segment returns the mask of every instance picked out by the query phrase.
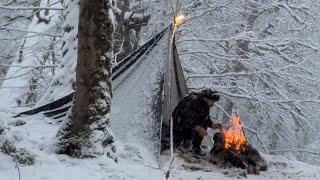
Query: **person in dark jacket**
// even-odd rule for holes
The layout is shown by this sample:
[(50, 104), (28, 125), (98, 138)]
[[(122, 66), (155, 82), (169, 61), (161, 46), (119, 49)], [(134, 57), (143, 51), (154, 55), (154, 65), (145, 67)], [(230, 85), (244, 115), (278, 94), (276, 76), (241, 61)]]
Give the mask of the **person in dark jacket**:
[(174, 110), (172, 114), (173, 124), (173, 136), (174, 146), (177, 147), (179, 146), (190, 147), (192, 143), (192, 149), (193, 153), (200, 155), (205, 155), (205, 154), (200, 147), (203, 137), (207, 135), (207, 128), (209, 127), (213, 129), (222, 129), (222, 125), (219, 123), (213, 123), (210, 117), (210, 108), (213, 107), (215, 102), (219, 101), (220, 97), (217, 91), (207, 88), (199, 92), (192, 92), (186, 96), (179, 102), (177, 106)]

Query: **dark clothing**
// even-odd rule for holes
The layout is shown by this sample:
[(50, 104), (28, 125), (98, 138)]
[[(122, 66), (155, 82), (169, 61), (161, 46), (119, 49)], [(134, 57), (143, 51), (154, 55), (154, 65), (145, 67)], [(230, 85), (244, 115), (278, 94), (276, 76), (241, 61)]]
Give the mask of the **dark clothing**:
[(186, 145), (185, 143), (192, 141), (193, 147), (199, 147), (203, 138), (194, 130), (195, 126), (198, 125), (205, 129), (212, 126), (212, 122), (209, 115), (210, 111), (210, 108), (205, 100), (203, 95), (199, 93), (193, 92), (182, 99), (174, 110), (172, 115), (173, 123), (173, 134), (174, 146), (178, 146), (182, 144)]

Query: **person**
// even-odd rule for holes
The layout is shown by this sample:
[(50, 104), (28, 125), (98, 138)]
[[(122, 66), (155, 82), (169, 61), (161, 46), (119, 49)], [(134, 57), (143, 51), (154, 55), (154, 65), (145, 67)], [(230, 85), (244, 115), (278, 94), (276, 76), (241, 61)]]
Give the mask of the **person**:
[(215, 102), (219, 101), (220, 97), (219, 92), (209, 89), (211, 88), (206, 88), (199, 92), (192, 92), (183, 98), (178, 104), (175, 108), (172, 114), (173, 126), (173, 141), (175, 148), (182, 146), (186, 148), (192, 147), (192, 153), (199, 155), (204, 156), (205, 152), (200, 147), (203, 137), (207, 135), (207, 128), (218, 129), (222, 130), (223, 126), (219, 123), (213, 123), (210, 117), (210, 108), (214, 106)]

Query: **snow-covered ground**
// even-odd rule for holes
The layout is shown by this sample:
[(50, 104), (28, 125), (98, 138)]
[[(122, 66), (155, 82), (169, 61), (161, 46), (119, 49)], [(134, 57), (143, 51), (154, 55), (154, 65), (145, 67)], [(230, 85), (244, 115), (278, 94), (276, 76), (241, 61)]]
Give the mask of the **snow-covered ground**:
[[(12, 114), (0, 112), (1, 121), (5, 121), (5, 136), (14, 141), (17, 148), (24, 148), (36, 155), (36, 160), (34, 165), (28, 166), (19, 165), (20, 174), (22, 180), (71, 180), (75, 179), (80, 180), (124, 180), (157, 180), (166, 179), (165, 176), (168, 170), (167, 166), (160, 167), (155, 164), (150, 164), (149, 157), (144, 157), (144, 147), (138, 147), (130, 146), (120, 141), (116, 142), (119, 161), (116, 163), (112, 160), (104, 156), (94, 159), (74, 159), (64, 155), (59, 155), (54, 153), (54, 148), (55, 136), (60, 124), (56, 121), (39, 114), (34, 116), (27, 116), (19, 118), (11, 118)], [(310, 165), (296, 161), (292, 161), (280, 156), (265, 156), (269, 164), (269, 170), (265, 172), (261, 172), (261, 176), (249, 175), (245, 178), (251, 180), (260, 179), (312, 179), (316, 180), (320, 179), (320, 167)], [(175, 160), (174, 166), (170, 171), (169, 179), (239, 179), (244, 179), (245, 177), (241, 175), (243, 170), (234, 168), (230, 169), (223, 169), (216, 167), (209, 169), (207, 168), (203, 170), (192, 171), (181, 166), (181, 160)], [(15, 180), (19, 179), (18, 170), (12, 158), (6, 154), (0, 153), (0, 180)], [(19, 126), (14, 125), (16, 120), (23, 120), (26, 124)], [(130, 141), (130, 136), (127, 141)]]

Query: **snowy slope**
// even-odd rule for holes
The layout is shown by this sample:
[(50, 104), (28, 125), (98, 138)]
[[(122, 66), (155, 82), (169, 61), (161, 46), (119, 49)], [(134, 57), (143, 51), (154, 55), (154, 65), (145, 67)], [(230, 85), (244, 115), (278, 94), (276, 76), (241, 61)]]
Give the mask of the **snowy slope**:
[[(26, 180), (71, 180), (75, 179), (80, 180), (141, 180), (164, 180), (167, 167), (159, 167), (155, 165), (150, 165), (146, 159), (147, 154), (143, 152), (139, 154), (139, 150), (143, 149), (143, 146), (138, 146), (135, 144), (136, 149), (120, 141), (117, 142), (117, 151), (119, 159), (118, 164), (104, 156), (94, 159), (75, 159), (62, 155), (58, 155), (53, 152), (56, 132), (60, 126), (56, 121), (45, 117), (41, 115), (31, 116), (26, 116), (19, 119), (27, 123), (21, 126), (9, 125), (17, 119), (10, 118), (10, 114), (0, 113), (1, 121), (6, 120), (5, 124), (6, 128), (5, 133), (6, 137), (14, 141), (17, 148), (25, 148), (32, 153), (36, 154), (36, 161), (34, 165), (28, 166), (19, 165), (21, 179)], [(260, 176), (250, 175), (246, 178), (242, 177), (243, 170), (231, 168), (232, 169), (222, 169), (215, 167), (208, 172), (186, 170), (177, 163), (170, 171), (170, 179), (195, 179), (199, 180), (212, 179), (246, 179), (250, 180), (263, 179), (301, 179), (316, 180), (320, 179), (320, 167), (310, 165), (296, 161), (291, 161), (280, 156), (265, 156), (269, 164), (269, 170), (266, 172), (262, 172)], [(18, 171), (15, 164), (10, 156), (0, 153), (0, 180), (18, 180)], [(1, 135), (0, 139), (5, 136)]]

